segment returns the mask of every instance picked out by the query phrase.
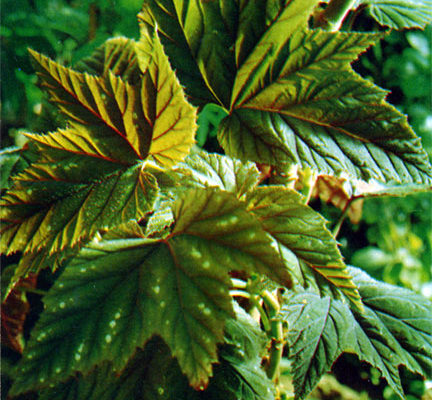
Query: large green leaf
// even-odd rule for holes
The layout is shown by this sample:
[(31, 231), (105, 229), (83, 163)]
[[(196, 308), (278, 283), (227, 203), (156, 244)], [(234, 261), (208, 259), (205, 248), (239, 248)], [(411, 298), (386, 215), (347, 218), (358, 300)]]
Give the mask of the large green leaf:
[(352, 318), (346, 305), (329, 297), (321, 298), (316, 293), (301, 292), (297, 295), (292, 297), (282, 308), (282, 312), (288, 322), (289, 328), (287, 340), (289, 349), (289, 357), (292, 362), (291, 372), (293, 376), (294, 389), (296, 394), (296, 399), (304, 399), (312, 390), (323, 374), (330, 370), (332, 365), (343, 351), (344, 336), (351, 333)]
[(177, 362), (171, 356), (169, 349), (163, 341), (158, 338), (154, 338), (147, 343), (144, 350), (139, 349), (133, 358), (129, 362), (120, 375), (114, 372), (110, 363), (105, 363), (97, 367), (86, 376), (79, 375), (79, 379), (71, 378), (67, 381), (58, 384), (51, 388), (43, 390), (39, 400), (113, 400), (136, 399), (153, 399), (168, 400), (176, 398), (181, 399), (199, 400), (199, 393), (190, 388), (186, 378), (182, 375)]
[(221, 144), (229, 155), (274, 165), (283, 170), (283, 165), (296, 164), (314, 169), (323, 174), (335, 174), (346, 173), (357, 179), (370, 180), (426, 183), (431, 181), (431, 168), (419, 140), (408, 125), (406, 118), (385, 101), (385, 92), (351, 71), (350, 62), (381, 36), (377, 34), (348, 33), (316, 31), (298, 28), (289, 35), (284, 36), (279, 32), (286, 25), (282, 16), (272, 24), (238, 72), (234, 84), (231, 114), (222, 121), (219, 132)]
[(223, 155), (215, 154), (211, 154), (201, 150), (199, 153), (188, 156), (184, 161), (188, 169), (183, 169), (181, 165), (179, 169), (198, 184), (208, 187), (217, 187), (223, 190), (234, 193), (240, 198), (247, 192), (252, 189), (258, 184), (260, 177), (260, 173), (254, 164), (249, 162), (243, 163), (238, 160)]
[(249, 193), (247, 199), (248, 209), (254, 213), (261, 222), (264, 229), (272, 235), (278, 243), (293, 253), (300, 261), (305, 262), (308, 267), (314, 269), (332, 284), (339, 288), (356, 304), (361, 308), (361, 301), (356, 286), (352, 281), (338, 249), (336, 240), (326, 228), (324, 218), (319, 214), (303, 203), (303, 199), (296, 191), (280, 186), (270, 186), (268, 187), (260, 187)]
[(108, 171), (97, 180), (93, 177), (86, 180), (75, 180), (75, 175), (84, 172), (86, 168), (91, 168), (91, 164), (82, 165), (68, 170), (60, 169), (59, 173), (49, 164), (38, 163), (31, 166), (16, 179), (14, 187), (1, 200), (2, 235), (1, 240), (2, 251), (9, 253), (17, 251), (32, 252), (44, 249), (51, 253), (62, 251), (66, 246), (70, 247), (91, 236), (99, 229), (110, 227), (133, 218), (140, 218), (150, 211), (158, 193), (157, 183), (154, 177), (142, 170), (140, 165), (128, 168)]
[(282, 13), (285, 26), (278, 32), (284, 35), (294, 31), (298, 25), (307, 21), (313, 9), (317, 4), (318, 0), (294, 0), (285, 4), (281, 0), (262, 2), (253, 0), (239, 2), (234, 0), (205, 2), (198, 1), (146, 0), (139, 17), (145, 27), (150, 30), (156, 26), (161, 34), (162, 41), (173, 65), (193, 102), (200, 106), (212, 102), (229, 108), (231, 97), (232, 84), (237, 70), (245, 61), (271, 22)]
[(399, 396), (404, 400), (404, 396), (398, 368), (403, 365), (411, 371), (429, 378), (432, 374), (432, 304), (421, 296), (408, 290), (375, 281), (359, 270), (350, 267), (350, 271), (362, 297), (364, 305), (364, 312), (351, 311), (342, 301), (329, 297), (320, 298), (316, 293), (301, 292), (286, 299), (282, 312), (289, 324), (288, 341), (293, 368), (294, 384), (297, 398), (304, 398), (318, 382), (321, 376), (330, 369), (335, 360), (344, 352), (356, 354), (360, 359), (367, 362), (381, 371), (382, 375)]
[[(18, 376), (13, 391), (17, 393), (45, 386), (46, 383), (64, 380), (75, 371), (88, 372), (94, 365), (106, 360), (111, 361), (115, 370), (122, 369), (138, 347), (142, 347), (152, 335), (159, 334), (166, 342), (192, 386), (198, 388), (206, 385), (212, 373), (212, 363), (217, 361), (217, 344), (222, 341), (225, 321), (233, 313), (229, 291), (231, 283), (228, 273), (233, 270), (263, 273), (285, 285), (290, 285), (290, 277), (278, 253), (271, 246), (272, 240), (262, 229), (260, 224), (234, 195), (214, 189), (193, 189), (186, 192), (172, 207), (175, 223), (171, 235), (161, 240), (142, 239), (122, 239), (92, 243), (71, 261), (44, 300), (46, 308), (33, 331), (18, 371)], [(51, 352), (54, 345), (57, 352)]]
[(163, 165), (172, 165), (183, 159), (188, 153), (194, 142), (196, 112), (185, 100), (183, 91), (168, 62), (157, 35), (152, 40), (153, 46), (150, 63), (138, 83), (131, 85), (117, 76), (109, 69), (104, 75), (99, 77), (81, 73), (66, 68), (35, 52), (31, 51), (43, 87), (46, 87), (52, 99), (67, 116), (78, 123), (99, 131), (99, 138), (105, 142), (116, 141), (112, 145), (104, 142), (104, 146), (112, 146), (123, 161), (132, 162), (132, 160), (151, 158)]
[(156, 26), (168, 55), (172, 64), (193, 102), (198, 105), (203, 105), (209, 102), (213, 102), (227, 106), (230, 100), (231, 85), (235, 75), (235, 62), (233, 52), (228, 50), (233, 46), (234, 31), (236, 24), (235, 14), (236, 6), (233, 1), (221, 2), (217, 1), (205, 2), (199, 1), (145, 0), (139, 18), (148, 31), (153, 30)]
[(229, 319), (226, 324), (224, 345), (222, 345), (219, 353), (221, 361), (219, 365), (215, 367), (215, 376), (210, 382), (208, 390), (203, 393), (204, 399), (213, 400), (218, 400), (222, 398), (229, 400), (273, 400), (275, 397), (272, 389), (273, 384), (267, 376), (261, 366), (262, 358), (267, 344), (267, 339), (264, 333), (260, 328), (257, 322), (250, 317), (244, 310), (237, 306), (236, 308), (236, 319)]
[(358, 5), (366, 5), (368, 10), (374, 19), (382, 25), (388, 26), (395, 29), (414, 28), (423, 28), (432, 21), (432, 0), (358, 0)]
[(43, 85), (47, 87), (53, 100), (72, 120), (67, 128), (44, 135), (27, 134), (39, 149), (40, 159), (15, 179), (14, 185), (2, 199), (2, 250), (10, 253), (16, 251), (33, 252), (43, 248), (52, 253), (74, 245), (95, 233), (98, 229), (111, 227), (129, 219), (139, 218), (152, 209), (157, 193), (155, 178), (144, 169), (147, 163), (153, 161), (168, 167), (182, 160), (188, 153), (193, 143), (195, 125), (195, 111), (185, 100), (182, 89), (169, 65), (157, 36), (154, 36), (150, 61), (139, 85), (131, 86), (109, 70), (101, 77), (79, 73), (64, 67), (37, 53), (32, 52)]
[(266, 343), (263, 339), (263, 333), (256, 322), (249, 317), (238, 305), (236, 309), (236, 319), (228, 319), (225, 330), (224, 342), (219, 351), (220, 363), (215, 367), (214, 376), (210, 381), (209, 387), (203, 391), (194, 391), (188, 384), (187, 380), (182, 373), (176, 360), (172, 357), (169, 349), (163, 341), (158, 338), (154, 338), (147, 343), (144, 350), (138, 350), (136, 355), (129, 362), (119, 376), (115, 375), (110, 364), (105, 364), (96, 368), (86, 376), (82, 376), (78, 379), (72, 378), (63, 383), (57, 384), (54, 388), (43, 390), (39, 400), (113, 400), (136, 399), (153, 399), (168, 400), (177, 399), (200, 400), (217, 400), (222, 397), (228, 400), (266, 400), (275, 399), (270, 389), (272, 384), (265, 375), (260, 366), (261, 362), (261, 353), (264, 349)]

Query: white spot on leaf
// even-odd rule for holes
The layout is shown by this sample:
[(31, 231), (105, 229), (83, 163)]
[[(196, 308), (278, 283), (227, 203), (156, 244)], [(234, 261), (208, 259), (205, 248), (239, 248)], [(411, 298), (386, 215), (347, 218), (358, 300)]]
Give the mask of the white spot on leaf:
[(197, 258), (202, 258), (202, 254), (198, 249), (194, 248), (193, 247), (191, 253), (192, 257)]
[(234, 215), (230, 217), (229, 222), (233, 224), (237, 223), (239, 219), (237, 216)]

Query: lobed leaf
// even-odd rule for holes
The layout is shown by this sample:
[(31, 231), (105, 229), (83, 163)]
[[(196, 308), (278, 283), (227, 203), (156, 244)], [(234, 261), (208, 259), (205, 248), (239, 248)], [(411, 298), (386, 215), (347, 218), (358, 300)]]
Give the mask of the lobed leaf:
[[(159, 240), (137, 238), (96, 242), (83, 249), (69, 264), (44, 300), (46, 308), (33, 331), (25, 352), (13, 390), (15, 394), (46, 386), (45, 382), (58, 382), (64, 380), (75, 371), (86, 373), (95, 365), (105, 361), (111, 361), (115, 370), (122, 369), (138, 347), (142, 347), (155, 334), (160, 335), (168, 345), (193, 388), (205, 387), (212, 372), (212, 363), (217, 361), (217, 344), (221, 342), (226, 319), (233, 314), (229, 291), (231, 283), (228, 273), (232, 270), (265, 273), (282, 284), (290, 285), (290, 277), (279, 255), (271, 246), (272, 240), (262, 229), (259, 223), (233, 195), (213, 189), (193, 189), (188, 191), (172, 206), (175, 223), (171, 235)], [(58, 351), (52, 353), (53, 345)]]
[(157, 0), (145, 0), (139, 19), (148, 32), (154, 30), (156, 26), (171, 62), (187, 92), (194, 104), (201, 105), (211, 102), (223, 105), (229, 104), (231, 85), (235, 75), (234, 55), (228, 50), (233, 43), (233, 31), (236, 22), (234, 18), (235, 6), (231, 1), (224, 3), (216, 2)]
[(346, 305), (329, 297), (322, 298), (315, 293), (301, 292), (289, 299), (282, 309), (282, 314), (288, 323), (289, 329), (287, 339), (289, 350), (289, 357), (292, 362), (291, 372), (293, 377), (294, 390), (296, 395), (295, 399), (305, 399), (319, 381), (323, 374), (329, 371), (336, 360), (344, 350), (345, 336), (352, 334), (352, 317)]
[[(108, 69), (100, 78), (68, 69), (35, 52), (31, 53), (37, 66), (39, 76), (54, 100), (72, 120), (67, 128), (44, 135), (26, 134), (39, 149), (39, 160), (15, 178), (13, 187), (3, 196), (1, 216), (3, 220), (1, 246), (8, 254), (17, 251), (38, 252), (44, 248), (50, 253), (61, 251), (67, 246), (71, 247), (90, 237), (99, 229), (112, 227), (129, 219), (140, 218), (151, 210), (158, 194), (157, 184), (154, 177), (142, 169), (153, 160), (164, 166), (170, 166), (182, 160), (188, 153), (193, 143), (195, 124), (195, 110), (185, 101), (182, 89), (169, 65), (159, 41), (156, 36), (153, 41), (151, 59), (139, 85), (131, 86)], [(112, 67), (118, 73), (126, 66), (118, 60)], [(107, 54), (112, 60), (116, 59), (119, 44), (114, 42), (114, 55)], [(132, 49), (124, 53), (130, 58)], [(139, 160), (146, 160), (144, 165)]]
[(270, 186), (266, 187), (259, 187), (249, 194), (247, 198), (248, 209), (261, 221), (264, 230), (271, 234), (280, 245), (288, 249), (302, 262), (306, 263), (308, 267), (314, 269), (333, 285), (342, 290), (357, 306), (361, 308), (361, 301), (356, 286), (347, 270), (337, 246), (337, 242), (326, 227), (324, 218), (319, 214), (303, 203), (301, 196), (293, 190), (280, 186)]
[(339, 33), (299, 29), (280, 41), (279, 30), (286, 26), (282, 15), (268, 30), (237, 74), (234, 86), (230, 115), (223, 120), (219, 132), (219, 141), (229, 155), (277, 166), (282, 170), (290, 164), (299, 164), (304, 168), (309, 167), (321, 174), (339, 174), (344, 172), (357, 179), (404, 182), (429, 183), (431, 179), (430, 165), (418, 139), (409, 126), (405, 117), (385, 101), (385, 92), (354, 73), (349, 64), (360, 53), (379, 38), (379, 34)]
[(375, 281), (364, 273), (351, 267), (349, 271), (358, 287), (364, 306), (364, 312), (352, 311), (342, 301), (329, 297), (320, 298), (316, 293), (301, 292), (287, 299), (282, 311), (290, 327), (287, 339), (293, 364), (294, 384), (297, 398), (304, 398), (315, 386), (322, 375), (330, 369), (332, 364), (343, 352), (352, 353), (381, 371), (382, 375), (401, 399), (405, 398), (399, 374), (399, 367), (404, 366), (413, 372), (430, 378), (432, 372), (432, 324), (431, 318), (432, 304), (423, 297), (408, 290)]
[[(170, 400), (174, 398), (193, 400), (213, 400), (220, 399), (222, 395), (228, 400), (235, 400), (239, 398), (246, 400), (269, 400), (274, 398), (268, 388), (271, 383), (265, 375), (260, 366), (261, 359), (260, 354), (264, 347), (263, 335), (256, 323), (239, 307), (235, 307), (236, 313), (236, 319), (228, 319), (225, 331), (224, 343), (220, 349), (220, 364), (215, 367), (215, 375), (211, 380), (208, 388), (203, 391), (195, 391), (189, 386), (186, 378), (182, 375), (177, 361), (172, 357), (169, 349), (160, 338), (154, 338), (148, 342), (143, 350), (138, 350), (136, 355), (128, 363), (124, 370), (119, 376), (115, 375), (110, 364), (106, 363), (96, 368), (86, 376), (81, 376), (77, 379), (73, 378), (50, 389), (43, 390), (39, 400), (122, 400), (127, 398), (160, 399)], [(234, 344), (230, 341), (234, 338), (238, 341)]]
[(357, 4), (365, 5), (373, 18), (380, 24), (394, 29), (415, 28), (423, 28), (432, 21), (432, 0), (359, 0)]
[(100, 46), (89, 56), (79, 61), (75, 67), (78, 72), (87, 72), (93, 75), (104, 76), (109, 76), (109, 71), (117, 76), (121, 77), (123, 81), (135, 84), (140, 81), (140, 69), (138, 63), (136, 47), (137, 45), (134, 40), (123, 37), (115, 37), (108, 40)]
[(163, 341), (158, 338), (154, 338), (147, 343), (144, 350), (138, 350), (119, 376), (114, 372), (110, 363), (105, 363), (97, 367), (85, 376), (80, 375), (78, 379), (72, 378), (65, 382), (60, 383), (52, 388), (42, 390), (40, 400), (119, 400), (141, 398), (146, 399), (157, 398), (162, 400), (176, 398), (198, 399), (198, 393), (190, 388), (184, 376), (182, 376), (177, 361), (171, 357), (169, 349)]
[(38, 53), (31, 50), (29, 50), (42, 86), (46, 88), (50, 95), (51, 99), (66, 116), (72, 120), (86, 126), (97, 127), (109, 138), (115, 137), (120, 146), (118, 151), (126, 160), (143, 159), (147, 156), (152, 135), (148, 112), (149, 104), (142, 98), (142, 107), (138, 98), (143, 97), (136, 86), (132, 86), (108, 70), (108, 74), (104, 77), (99, 77), (77, 72), (61, 65)]
[(51, 253), (62, 251), (67, 247), (72, 247), (81, 241), (92, 236), (98, 229), (114, 226), (130, 219), (142, 217), (151, 210), (158, 193), (157, 183), (154, 177), (142, 170), (140, 165), (123, 170), (118, 170), (101, 177), (99, 181), (81, 182), (74, 181), (72, 173), (67, 177), (59, 176), (48, 164), (34, 164), (19, 177), (12, 191), (8, 192), (1, 200), (2, 235), (0, 243), (5, 252), (10, 253), (17, 251), (33, 252), (45, 249)]
[(148, 109), (146, 113), (151, 119), (152, 135), (148, 158), (164, 166), (171, 166), (183, 160), (189, 153), (194, 141), (196, 127), (196, 111), (186, 100), (183, 90), (170, 65), (157, 35), (154, 36), (153, 43), (153, 53), (146, 71), (146, 77), (141, 88), (141, 100), (143, 104), (147, 104)]
[(196, 128), (195, 111), (186, 101), (181, 87), (170, 67), (157, 35), (153, 39), (153, 45), (150, 63), (140, 81), (133, 86), (116, 76), (109, 70), (102, 78), (80, 73), (64, 67), (35, 52), (31, 51), (42, 85), (47, 87), (52, 99), (65, 114), (74, 121), (99, 131), (98, 136), (106, 138), (105, 142), (115, 140), (117, 154), (126, 162), (149, 157), (164, 165), (170, 166), (183, 159), (188, 153), (193, 143)]
[[(406, 289), (376, 281), (359, 269), (350, 266), (349, 271), (353, 276), (354, 281), (358, 286), (367, 312), (363, 315), (354, 311), (355, 316), (361, 328), (367, 335), (368, 339), (359, 333), (357, 337), (358, 349), (357, 353), (360, 359), (367, 361), (380, 370), (391, 387), (403, 398), (403, 391), (398, 368), (401, 364), (412, 372), (417, 373), (427, 378), (432, 377), (432, 303), (421, 295)], [(382, 361), (382, 365), (374, 365), (374, 353), (379, 355)], [(373, 349), (365, 351), (366, 345), (369, 341)], [(377, 336), (375, 332), (382, 333)]]

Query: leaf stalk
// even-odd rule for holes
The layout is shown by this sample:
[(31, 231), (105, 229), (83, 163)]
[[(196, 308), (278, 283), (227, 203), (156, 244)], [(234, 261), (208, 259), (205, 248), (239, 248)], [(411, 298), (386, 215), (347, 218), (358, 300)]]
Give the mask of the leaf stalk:
[(340, 29), (343, 22), (347, 15), (353, 7), (356, 1), (357, 0), (331, 0), (325, 9), (321, 13), (318, 17), (317, 20), (316, 26), (332, 32), (336, 32)]
[(268, 291), (263, 291), (261, 295), (266, 306), (267, 306), (270, 318), (270, 325), (271, 345), (269, 353), (269, 362), (266, 368), (266, 373), (269, 379), (275, 382), (279, 377), (279, 369), (283, 353), (283, 328), (282, 321), (279, 319), (278, 314), (280, 310), (280, 305), (276, 297)]

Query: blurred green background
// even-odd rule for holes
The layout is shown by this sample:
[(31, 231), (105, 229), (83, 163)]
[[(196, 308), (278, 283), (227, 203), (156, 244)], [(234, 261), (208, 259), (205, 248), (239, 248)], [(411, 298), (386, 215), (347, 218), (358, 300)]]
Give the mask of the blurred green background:
[[(21, 129), (39, 132), (55, 129), (58, 121), (35, 84), (36, 78), (27, 54), (28, 46), (66, 65), (72, 65), (89, 54), (109, 37), (122, 35), (132, 38), (138, 38), (137, 13), (141, 6), (141, 0), (2, 0), (1, 31), (1, 148), (22, 144)], [(369, 199), (364, 202), (362, 221), (356, 225), (345, 222), (338, 237), (346, 262), (360, 267), (376, 278), (412, 289), (432, 299), (432, 193), (427, 193), (400, 198)], [(387, 99), (409, 117), (409, 121), (422, 140), (424, 147), (432, 160), (432, 30), (429, 25), (425, 31), (413, 30), (402, 32), (393, 31), (378, 45), (369, 50), (354, 66), (356, 70), (379, 85), (391, 91)], [(396, 399), (390, 388), (385, 385), (377, 373), (351, 357), (342, 357), (335, 366), (335, 374), (339, 380), (356, 390), (349, 395), (359, 399)], [(216, 127), (223, 115), (219, 107), (208, 106), (200, 113), (197, 143), (211, 152), (219, 149), (215, 137)], [(405, 386), (410, 400), (425, 397), (425, 385), (415, 377), (405, 374)], [(331, 221), (337, 221), (341, 211), (316, 201), (313, 205)], [(360, 16), (353, 27), (357, 30), (379, 29), (367, 16)], [(338, 399), (335, 391), (328, 397), (317, 390), (311, 397)], [(349, 398), (347, 392), (339, 398)]]

